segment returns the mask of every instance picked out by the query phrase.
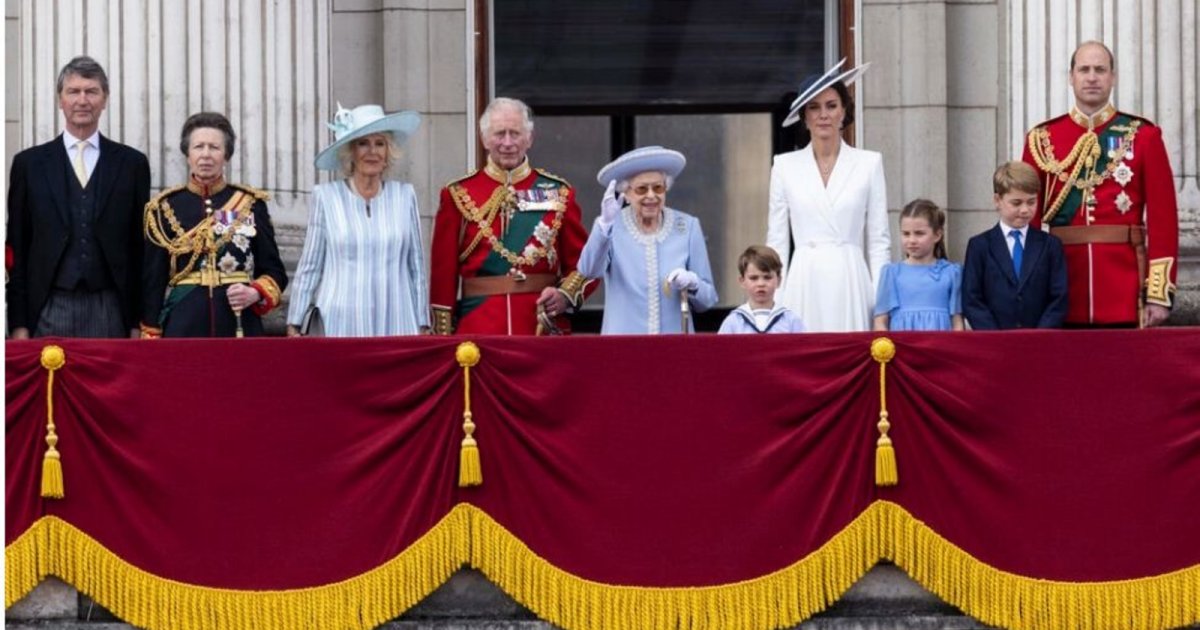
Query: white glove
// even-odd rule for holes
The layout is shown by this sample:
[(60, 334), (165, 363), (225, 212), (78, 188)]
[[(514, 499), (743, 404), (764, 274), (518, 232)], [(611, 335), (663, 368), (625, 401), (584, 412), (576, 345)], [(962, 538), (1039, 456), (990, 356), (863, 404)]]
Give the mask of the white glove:
[(679, 291), (694, 291), (699, 289), (699, 276), (694, 272), (681, 268), (677, 268), (669, 273), (667, 277), (667, 282), (674, 288)]
[(619, 196), (615, 193), (616, 183), (615, 178), (607, 187), (602, 198), (601, 207), (601, 213), (598, 220), (600, 225), (605, 228), (610, 227), (615, 221), (624, 203), (624, 198), (623, 194)]

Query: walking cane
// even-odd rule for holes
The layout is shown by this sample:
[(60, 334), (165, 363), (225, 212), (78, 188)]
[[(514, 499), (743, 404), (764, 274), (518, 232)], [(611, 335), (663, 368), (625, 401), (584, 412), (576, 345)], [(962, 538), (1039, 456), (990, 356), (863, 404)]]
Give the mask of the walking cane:
[[(690, 309), (687, 289), (682, 289), (680, 293), (681, 327), (683, 334), (689, 334), (689, 329)], [(663, 284), (663, 292), (664, 296), (669, 296), (671, 288), (670, 281), (664, 279)]]
[(690, 333), (689, 321), (690, 317), (690, 309), (687, 289), (680, 292), (680, 305), (681, 311), (682, 333), (686, 335)]

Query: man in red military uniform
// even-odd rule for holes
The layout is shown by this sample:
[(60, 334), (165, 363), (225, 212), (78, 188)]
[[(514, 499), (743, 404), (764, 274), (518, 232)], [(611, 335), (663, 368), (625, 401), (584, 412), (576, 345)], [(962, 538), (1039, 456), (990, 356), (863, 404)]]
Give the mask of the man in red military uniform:
[(1068, 302), (1067, 325), (1118, 326), (1155, 326), (1167, 320), (1175, 291), (1178, 250), (1178, 224), (1175, 185), (1160, 129), (1146, 119), (1116, 110), (1109, 102), (1115, 78), (1113, 55), (1105, 45), (1095, 41), (1082, 43), (1071, 57), (1070, 80), (1076, 103), (1069, 113), (1036, 126), (1027, 136), (1023, 160), (1038, 169), (1043, 183), (1039, 196), (1040, 220), (1063, 242), (1068, 271)]
[(531, 145), (533, 124), (529, 107), (516, 99), (498, 98), (488, 105), (480, 121), (481, 138), (488, 155), (486, 167), (449, 184), (442, 190), (431, 241), (431, 323), (435, 334), (459, 333), (524, 335), (556, 333), (569, 327), (564, 314), (582, 304), (586, 281), (575, 269), (586, 235), (573, 189), (566, 181), (539, 169), (531, 168), (526, 154)]

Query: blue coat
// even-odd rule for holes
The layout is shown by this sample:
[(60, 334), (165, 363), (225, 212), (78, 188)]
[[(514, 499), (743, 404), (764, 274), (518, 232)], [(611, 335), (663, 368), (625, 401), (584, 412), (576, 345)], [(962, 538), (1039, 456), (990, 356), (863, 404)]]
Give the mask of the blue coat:
[(1027, 230), (1020, 279), (1016, 276), (1004, 234), (998, 225), (969, 239), (964, 265), (962, 284), (962, 311), (973, 329), (982, 330), (1025, 328), (1057, 328), (1062, 326), (1066, 313), (1067, 276), (1062, 244), (1058, 238), (1034, 228)]
[[(699, 275), (699, 288), (688, 295), (689, 308), (696, 312), (706, 311), (718, 302), (704, 236), (698, 220), (692, 215), (666, 207), (659, 230), (653, 234), (644, 234), (636, 227), (633, 208), (626, 206), (614, 224), (604, 227), (597, 221), (580, 255), (577, 270), (589, 279), (603, 278), (605, 303), (601, 334), (658, 334), (682, 332), (681, 296), (677, 290), (669, 287), (664, 293), (665, 279), (673, 269), (681, 268)], [(694, 321), (688, 320), (689, 331), (694, 331)]]

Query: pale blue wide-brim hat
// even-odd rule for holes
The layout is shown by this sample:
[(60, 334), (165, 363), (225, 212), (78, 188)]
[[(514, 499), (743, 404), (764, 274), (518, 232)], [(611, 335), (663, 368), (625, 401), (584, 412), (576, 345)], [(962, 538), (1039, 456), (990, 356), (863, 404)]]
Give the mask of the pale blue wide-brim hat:
[(801, 116), (800, 112), (805, 105), (820, 93), (837, 82), (841, 82), (848, 87), (854, 83), (870, 66), (869, 62), (843, 72), (840, 70), (847, 60), (844, 58), (819, 77), (815, 74), (808, 77), (801, 83), (798, 97), (793, 101), (788, 115), (781, 125), (786, 127), (798, 122)]
[(339, 102), (333, 122), (326, 125), (334, 132), (335, 141), (316, 156), (314, 165), (321, 170), (338, 170), (341, 166), (338, 159), (338, 149), (357, 138), (377, 133), (391, 133), (397, 145), (401, 145), (413, 134), (420, 124), (420, 115), (413, 111), (404, 111), (391, 114), (386, 114), (381, 106), (371, 104), (361, 105), (350, 110), (344, 109)]
[(624, 154), (598, 171), (597, 180), (602, 186), (606, 186), (613, 181), (627, 180), (639, 174), (647, 172), (661, 172), (673, 179), (677, 178), (686, 165), (686, 158), (682, 153), (659, 146), (648, 146), (635, 149)]

